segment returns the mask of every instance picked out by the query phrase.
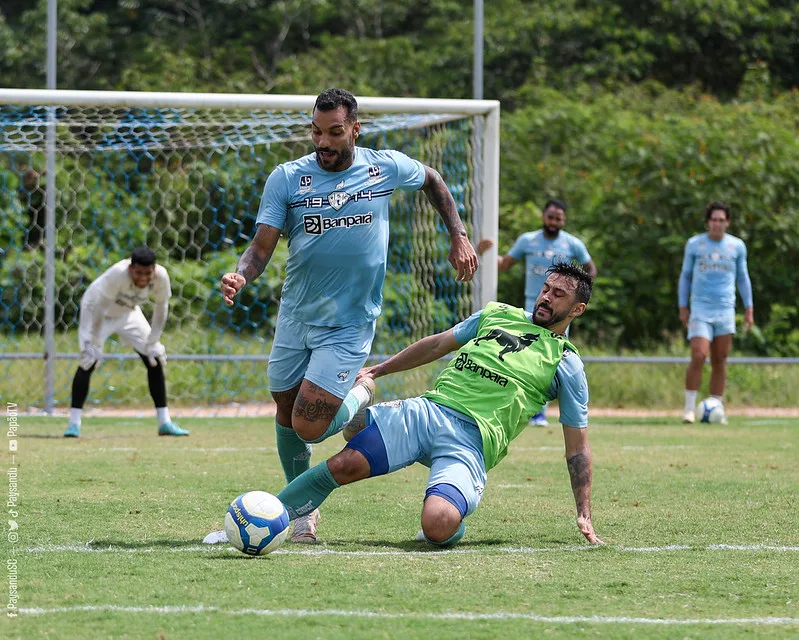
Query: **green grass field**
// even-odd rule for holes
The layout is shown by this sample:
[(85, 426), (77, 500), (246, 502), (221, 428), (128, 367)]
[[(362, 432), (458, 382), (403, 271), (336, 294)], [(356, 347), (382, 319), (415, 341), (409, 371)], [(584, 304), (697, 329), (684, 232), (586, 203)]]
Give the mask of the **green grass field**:
[[(311, 548), (288, 543), (270, 556), (253, 559), (227, 548), (201, 546), (201, 538), (220, 526), (227, 503), (244, 490), (261, 489), (276, 493), (283, 487), (271, 419), (187, 419), (179, 422), (193, 431), (189, 438), (157, 438), (153, 419), (86, 419), (80, 441), (60, 438), (66, 421), (22, 415), (15, 462), (4, 443), (8, 466), (18, 469), (18, 541), (8, 545), (7, 559), (16, 561), (19, 616), (0, 621), (0, 638), (485, 638), (786, 638), (799, 636), (799, 425), (796, 420), (733, 419), (730, 425), (684, 425), (667, 420), (597, 420), (590, 429), (594, 460), (594, 523), (607, 547), (590, 549), (577, 530), (560, 428), (528, 429), (514, 443), (507, 459), (492, 472), (480, 509), (467, 520), (467, 536), (453, 551), (438, 551), (413, 540), (418, 527), (427, 470), (419, 466), (338, 490), (322, 507), (321, 544)], [(344, 442), (338, 436), (314, 449), (316, 463), (339, 449)]]

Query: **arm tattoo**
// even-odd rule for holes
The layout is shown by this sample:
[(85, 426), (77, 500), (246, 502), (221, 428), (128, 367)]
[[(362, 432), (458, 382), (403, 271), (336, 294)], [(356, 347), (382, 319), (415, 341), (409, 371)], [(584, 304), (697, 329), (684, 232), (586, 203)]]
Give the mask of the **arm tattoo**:
[(581, 491), (591, 486), (591, 464), (589, 458), (584, 454), (578, 454), (566, 460), (571, 480), (571, 485), (574, 492)]
[(258, 255), (258, 251), (251, 244), (241, 256), (237, 268), (237, 273), (244, 276), (248, 284), (258, 277), (264, 270), (268, 262), (268, 258), (265, 259)]
[(439, 213), (447, 228), (451, 236), (467, 236), (465, 227), (457, 212), (454, 200), (446, 185), (440, 175), (434, 171), (435, 179), (430, 181), (430, 184), (424, 187), (423, 190), (428, 199)]

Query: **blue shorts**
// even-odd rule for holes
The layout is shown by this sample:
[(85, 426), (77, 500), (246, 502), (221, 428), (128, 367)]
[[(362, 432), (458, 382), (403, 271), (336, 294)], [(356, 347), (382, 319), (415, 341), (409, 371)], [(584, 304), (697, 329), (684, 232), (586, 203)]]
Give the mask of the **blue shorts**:
[(270, 391), (279, 392), (294, 388), (306, 379), (339, 398), (345, 398), (370, 351), (375, 331), (375, 321), (361, 325), (345, 327), (329, 327), (309, 325), (283, 314), (279, 314), (267, 371)]
[(692, 312), (689, 319), (687, 339), (690, 340), (695, 337), (704, 338), (712, 342), (717, 337), (735, 333), (735, 313), (733, 308), (727, 312), (704, 313), (700, 311)]
[(384, 441), (388, 459), (389, 473), (418, 462), (430, 468), (427, 488), (444, 483), (453, 485), (462, 493), (467, 503), (467, 516), (476, 509), (481, 499), (487, 479), (483, 453), (482, 437), (477, 426), (459, 413), (419, 397), (377, 404), (367, 410), (369, 422), (377, 426)]

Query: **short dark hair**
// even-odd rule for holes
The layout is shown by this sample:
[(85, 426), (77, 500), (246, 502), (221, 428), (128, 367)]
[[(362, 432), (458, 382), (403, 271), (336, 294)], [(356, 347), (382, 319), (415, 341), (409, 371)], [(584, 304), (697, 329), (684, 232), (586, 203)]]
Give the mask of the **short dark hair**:
[(131, 265), (151, 266), (155, 264), (157, 257), (155, 251), (145, 246), (134, 249), (131, 255)]
[(592, 295), (593, 279), (581, 266), (571, 262), (559, 261), (548, 268), (546, 272), (547, 276), (551, 274), (562, 275), (577, 281), (576, 297), (578, 302), (588, 303)]
[(725, 212), (725, 218), (729, 221), (731, 216), (730, 207), (722, 201), (712, 201), (706, 206), (705, 211), (705, 221), (707, 222), (710, 218), (713, 211), (717, 210), (721, 210)]
[(567, 206), (565, 202), (560, 199), (554, 198), (548, 200), (543, 207), (542, 212), (546, 211), (550, 206), (554, 206), (566, 212)]
[(314, 110), (327, 111), (331, 111), (343, 106), (347, 112), (347, 116), (346, 120), (349, 122), (357, 121), (358, 117), (358, 105), (354, 96), (349, 92), (345, 90), (337, 88), (330, 88), (319, 94), (314, 105)]

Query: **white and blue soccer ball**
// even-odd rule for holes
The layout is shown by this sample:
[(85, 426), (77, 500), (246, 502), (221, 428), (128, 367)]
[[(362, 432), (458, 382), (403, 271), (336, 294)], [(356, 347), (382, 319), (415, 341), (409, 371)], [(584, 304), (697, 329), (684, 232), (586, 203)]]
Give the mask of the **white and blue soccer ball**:
[(723, 403), (717, 398), (710, 397), (701, 401), (697, 408), (697, 415), (701, 423), (706, 423), (717, 424), (723, 422), (725, 415)]
[(277, 549), (286, 539), (289, 529), (289, 516), (284, 505), (275, 495), (262, 491), (250, 491), (239, 496), (230, 504), (224, 519), (224, 526), (229, 542), (237, 549), (248, 555), (265, 555)]

